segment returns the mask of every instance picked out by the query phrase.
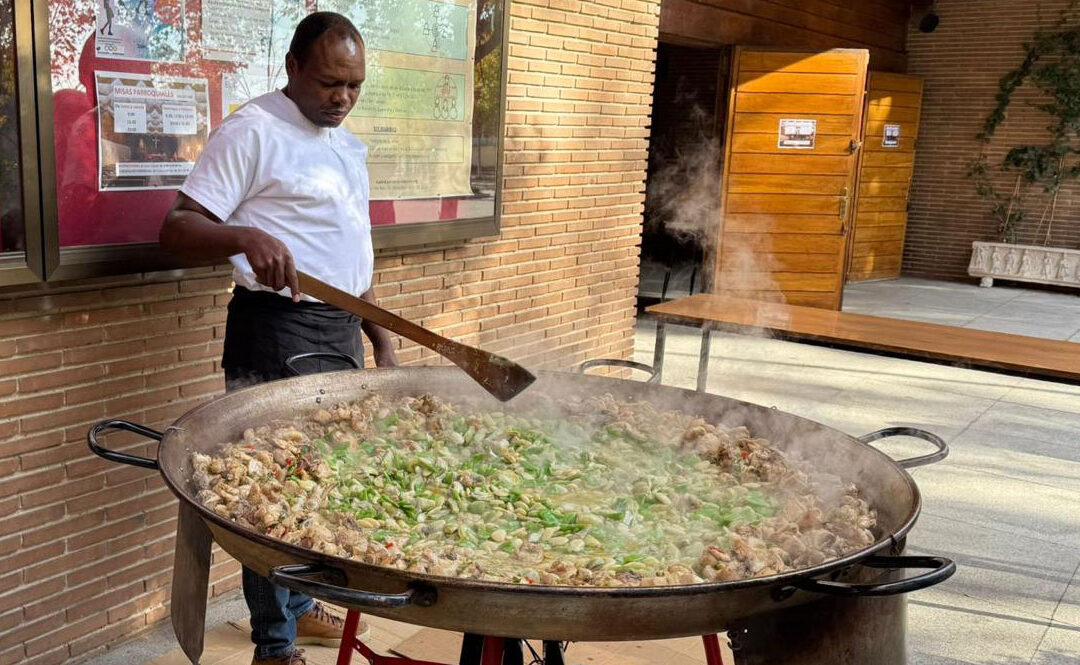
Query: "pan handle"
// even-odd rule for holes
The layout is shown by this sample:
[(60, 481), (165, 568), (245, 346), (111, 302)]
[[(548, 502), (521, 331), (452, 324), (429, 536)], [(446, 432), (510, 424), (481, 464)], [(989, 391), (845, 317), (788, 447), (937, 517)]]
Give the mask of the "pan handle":
[(896, 461), (900, 466), (907, 469), (930, 464), (946, 458), (949, 453), (949, 445), (938, 436), (927, 431), (907, 426), (885, 428), (859, 437), (859, 441), (868, 444), (881, 439), (900, 436), (906, 436), (920, 439), (933, 444), (938, 448), (935, 452), (924, 455)]
[(340, 360), (350, 365), (355, 369), (363, 369), (362, 365), (356, 358), (349, 354), (333, 352), (309, 352), (292, 356), (284, 361), (284, 367), (286, 372), (292, 376), (300, 376), (301, 372), (294, 365), (297, 361), (315, 358)]
[(594, 367), (609, 366), (624, 367), (645, 372), (650, 375), (645, 382), (651, 384), (655, 384), (659, 382), (660, 374), (653, 366), (634, 361), (619, 359), (592, 359), (581, 363), (577, 368), (578, 373), (584, 374), (589, 369)]
[(807, 578), (792, 582), (791, 586), (798, 589), (830, 595), (851, 596), (887, 596), (920, 590), (937, 584), (952, 576), (956, 570), (956, 563), (944, 557), (922, 556), (872, 556), (857, 563), (861, 565), (874, 568), (893, 569), (909, 568), (928, 569), (930, 571), (897, 581), (878, 583), (851, 583)]
[(110, 461), (155, 470), (161, 470), (157, 460), (113, 451), (105, 448), (99, 444), (97, 440), (98, 436), (107, 430), (114, 429), (129, 431), (154, 440), (160, 443), (164, 434), (153, 429), (123, 420), (106, 420), (98, 423), (90, 428), (87, 435), (87, 443), (92, 452), (101, 457)]
[[(269, 579), (276, 584), (334, 603), (353, 607), (391, 609), (400, 608), (411, 604), (423, 607), (428, 607), (436, 602), (436, 590), (432, 587), (418, 584), (399, 594), (387, 594), (356, 590), (343, 586), (346, 582), (346, 576), (340, 569), (318, 564), (290, 564), (272, 568), (269, 574)], [(323, 576), (330, 579), (332, 583), (323, 582), (311, 579), (312, 576)]]

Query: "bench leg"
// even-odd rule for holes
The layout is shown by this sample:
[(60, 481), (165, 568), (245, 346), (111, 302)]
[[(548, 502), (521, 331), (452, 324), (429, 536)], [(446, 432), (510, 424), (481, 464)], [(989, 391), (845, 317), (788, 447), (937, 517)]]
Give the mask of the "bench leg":
[(665, 325), (663, 321), (657, 321), (657, 325), (655, 335), (653, 366), (656, 378), (656, 384), (662, 383), (662, 377), (664, 354), (666, 339)]
[(712, 330), (710, 326), (706, 325), (702, 328), (701, 348), (699, 356), (699, 361), (697, 383), (697, 391), (702, 392), (706, 391), (708, 372), (709, 358), (711, 347), (711, 334)]

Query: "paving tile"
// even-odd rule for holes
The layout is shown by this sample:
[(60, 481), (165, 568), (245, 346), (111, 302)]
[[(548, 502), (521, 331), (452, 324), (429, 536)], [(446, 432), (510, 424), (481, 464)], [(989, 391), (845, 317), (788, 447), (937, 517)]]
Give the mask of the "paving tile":
[(1071, 319), (1058, 321), (1003, 318), (995, 316), (983, 315), (969, 322), (965, 327), (973, 329), (1058, 340), (1062, 341), (1067, 340), (1080, 330), (1075, 320)]
[(1077, 500), (1080, 505), (1080, 445), (1057, 443), (1011, 436), (1003, 438), (998, 431), (972, 427), (950, 442), (950, 463), (990, 474), (1009, 477), (1038, 484), (1056, 487), (1077, 493)]
[(1074, 575), (1067, 589), (1061, 598), (1053, 617), (1054, 621), (1060, 623), (1075, 626), (1080, 626), (1080, 568)]
[(932, 604), (972, 610), (991, 610), (999, 614), (1014, 615), (1049, 623), (1059, 611), (1059, 601), (1065, 593), (1080, 561), (1080, 546), (1073, 547), (1020, 537), (994, 529), (924, 513), (916, 524), (908, 538), (908, 553), (948, 557), (957, 563), (957, 572), (948, 580), (931, 588), (914, 593), (911, 598)]
[(941, 431), (958, 432), (973, 422), (995, 404), (994, 400), (921, 387), (910, 382), (867, 380), (859, 382), (858, 387), (838, 395), (834, 401), (835, 406), (857, 409), (870, 409), (891, 414), (894, 418), (917, 423), (926, 428)]
[(916, 478), (924, 499), (924, 513), (934, 515), (1003, 532), (1003, 538), (1016, 540), (1025, 538), (1054, 543), (1076, 549), (1080, 544), (1080, 513), (1077, 509), (1077, 494), (1067, 490), (986, 473), (952, 464), (946, 461), (918, 469)]
[(1047, 630), (1043, 639), (1039, 646), (1031, 665), (1080, 665), (1080, 627), (1059, 626), (1054, 625)]
[(1080, 386), (1023, 378), (1001, 397), (1002, 401), (1017, 403), (1035, 407), (1075, 413), (1080, 413)]
[(1080, 446), (1080, 413), (1038, 407), (1001, 400), (972, 423), (973, 428), (998, 433), (999, 439), (1018, 438), (1075, 447)]
[(1045, 632), (1046, 623), (1033, 620), (1026, 617), (996, 611), (991, 607), (980, 609), (956, 608), (922, 601), (913, 595), (908, 604), (908, 639), (909, 661), (912, 665), (1027, 665), (1031, 660)]
[(999, 305), (990, 311), (987, 315), (997, 318), (1028, 320), (1035, 322), (1044, 322), (1075, 321), (1080, 314), (1080, 300), (1073, 298), (1068, 298), (1060, 302), (1035, 301), (1032, 297), (1022, 296)]

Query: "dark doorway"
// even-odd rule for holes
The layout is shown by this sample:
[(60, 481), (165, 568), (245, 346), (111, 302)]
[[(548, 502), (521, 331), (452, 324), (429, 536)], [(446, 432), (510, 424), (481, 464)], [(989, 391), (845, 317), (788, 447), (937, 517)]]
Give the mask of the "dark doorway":
[(702, 291), (704, 287), (702, 265), (718, 218), (722, 159), (723, 126), (726, 115), (731, 48), (698, 48), (662, 43), (658, 46), (649, 149), (639, 287), (639, 306)]

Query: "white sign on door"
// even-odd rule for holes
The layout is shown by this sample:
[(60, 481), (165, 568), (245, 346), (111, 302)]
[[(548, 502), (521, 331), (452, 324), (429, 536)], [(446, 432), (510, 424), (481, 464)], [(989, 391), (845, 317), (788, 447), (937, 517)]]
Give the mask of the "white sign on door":
[(884, 147), (900, 147), (900, 134), (901, 126), (898, 124), (885, 124), (884, 129), (882, 145)]
[(780, 119), (779, 124), (778, 148), (785, 149), (813, 149), (815, 144), (816, 130), (816, 119)]

